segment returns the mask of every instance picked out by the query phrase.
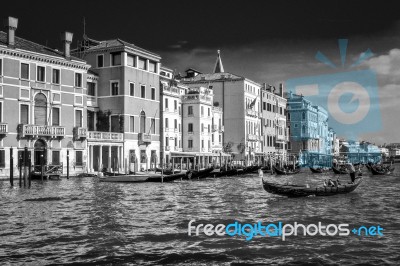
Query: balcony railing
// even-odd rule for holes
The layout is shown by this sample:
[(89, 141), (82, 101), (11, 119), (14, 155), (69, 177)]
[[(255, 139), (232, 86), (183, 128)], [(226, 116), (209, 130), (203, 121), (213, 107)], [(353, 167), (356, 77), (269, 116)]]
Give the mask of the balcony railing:
[(88, 135), (87, 133), (88, 139), (90, 141), (119, 141), (117, 142), (123, 141), (123, 133), (111, 132), (104, 132), (92, 131), (88, 131)]
[(74, 135), (74, 139), (82, 139), (87, 138), (87, 129), (82, 127), (75, 127), (73, 131)]
[(143, 143), (151, 143), (151, 134), (143, 133), (139, 133), (138, 138), (139, 136), (139, 141)]
[(211, 103), (211, 99), (213, 99), (209, 96), (196, 94), (191, 94), (193, 95), (185, 95), (183, 98), (184, 101), (195, 101), (199, 100), (203, 102)]
[(170, 151), (170, 146), (165, 146), (165, 151)]
[(212, 125), (212, 131), (214, 132), (218, 130), (218, 125)]
[(288, 141), (288, 136), (282, 135), (277, 135), (276, 138), (277, 141), (284, 141), (282, 142)]
[(246, 114), (247, 116), (256, 117), (258, 116), (258, 112), (251, 109), (246, 109)]
[(247, 139), (250, 141), (258, 141), (259, 140), (259, 136), (257, 135), (251, 134), (247, 134)]
[(3, 134), (4, 135), (8, 133), (8, 124), (6, 123), (0, 123), (0, 134)]
[(97, 106), (97, 97), (93, 96), (87, 96), (87, 105), (90, 106)]
[(224, 126), (220, 126), (219, 128), (219, 132), (224, 132)]
[(59, 126), (36, 125), (23, 124), (21, 124), (19, 128), (19, 133), (21, 137), (32, 136), (40, 136), (59, 137), (64, 137), (65, 135), (65, 127)]
[(163, 91), (171, 92), (172, 93), (179, 94), (179, 92), (178, 88), (174, 87), (167, 86), (163, 86)]

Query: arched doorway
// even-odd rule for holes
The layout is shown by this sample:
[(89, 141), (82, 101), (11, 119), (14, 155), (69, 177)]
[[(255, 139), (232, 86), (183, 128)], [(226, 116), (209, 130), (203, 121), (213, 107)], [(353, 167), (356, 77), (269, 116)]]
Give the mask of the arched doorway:
[(46, 125), (47, 123), (47, 101), (46, 96), (42, 93), (38, 93), (35, 97), (34, 117), (34, 121), (35, 125)]
[(40, 139), (39, 139), (35, 142), (34, 147), (34, 165), (40, 165), (41, 163), (41, 157), (43, 154), (43, 164), (45, 165), (47, 162), (46, 146), (46, 142), (44, 140)]

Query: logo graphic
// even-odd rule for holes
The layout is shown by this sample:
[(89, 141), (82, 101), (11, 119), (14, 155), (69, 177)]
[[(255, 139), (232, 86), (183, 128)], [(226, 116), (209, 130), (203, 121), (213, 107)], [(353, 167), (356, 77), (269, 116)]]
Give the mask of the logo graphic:
[[(379, 131), (382, 127), (377, 84), (376, 73), (369, 69), (364, 69), (317, 76), (310, 76), (286, 80), (286, 86), (289, 93), (289, 97), (288, 104), (290, 109), (295, 110), (308, 109), (318, 106), (323, 114), (323, 107), (328, 114), (329, 120), (329, 127), (333, 128), (337, 135), (355, 141), (360, 134)], [(313, 121), (320, 124), (324, 121), (311, 117), (306, 123), (306, 127), (303, 131), (301, 127), (303, 124), (291, 121), (292, 137), (303, 139), (302, 133), (307, 138), (312, 138), (313, 128)], [(339, 39), (339, 46), (342, 68), (346, 67), (346, 55), (348, 39)], [(356, 62), (350, 65), (350, 68), (358, 66), (367, 59), (374, 55), (369, 48), (367, 51), (361, 54)], [(319, 50), (316, 55), (316, 59), (334, 69), (338, 67), (322, 53)], [(294, 97), (299, 97), (308, 100), (305, 105), (299, 106), (300, 102), (289, 100)], [(316, 135), (322, 135), (317, 132)], [(292, 130), (298, 128), (298, 130)]]

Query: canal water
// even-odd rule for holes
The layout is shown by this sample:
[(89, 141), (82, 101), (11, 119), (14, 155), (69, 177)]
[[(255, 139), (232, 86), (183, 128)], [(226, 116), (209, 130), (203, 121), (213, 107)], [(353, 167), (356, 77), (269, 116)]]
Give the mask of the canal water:
[[(0, 265), (90, 264), (133, 265), (143, 264), (200, 265), (223, 265), (248, 264), (331, 265), (398, 264), (400, 260), (400, 177), (386, 176), (370, 176), (365, 172), (363, 182), (357, 190), (347, 195), (324, 197), (288, 198), (269, 194), (262, 189), (261, 182), (257, 175), (160, 184), (156, 183), (129, 184), (113, 183), (102, 183), (92, 177), (63, 179), (59, 181), (33, 181), (31, 189), (10, 188), (8, 181), (0, 182)], [(383, 236), (358, 236), (351, 234), (347, 236), (292, 236), (283, 241), (278, 237), (255, 236), (251, 241), (246, 241), (244, 236), (188, 236), (188, 221), (195, 219), (195, 225), (200, 223), (227, 224), (237, 221), (242, 223), (273, 222), (312, 224), (320, 222), (324, 225), (346, 223), (355, 226), (380, 226), (384, 228)], [(265, 175), (277, 181), (316, 184), (334, 175), (330, 173), (321, 176), (304, 169), (302, 173), (291, 177)], [(349, 176), (341, 176), (342, 181), (349, 180)], [(396, 174), (400, 174), (398, 164)]]

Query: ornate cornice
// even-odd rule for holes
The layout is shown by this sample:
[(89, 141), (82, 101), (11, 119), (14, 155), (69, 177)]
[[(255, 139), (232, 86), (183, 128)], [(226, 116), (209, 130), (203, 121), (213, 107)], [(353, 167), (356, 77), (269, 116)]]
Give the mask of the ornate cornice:
[(60, 65), (64, 67), (68, 67), (72, 68), (81, 69), (87, 71), (91, 66), (89, 65), (85, 62), (77, 62), (72, 60), (68, 60), (64, 58), (60, 57), (55, 57), (37, 53), (29, 52), (21, 50), (8, 49), (6, 48), (0, 47), (0, 55), (5, 55), (27, 60), (32, 60), (45, 63)]

